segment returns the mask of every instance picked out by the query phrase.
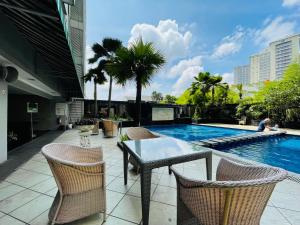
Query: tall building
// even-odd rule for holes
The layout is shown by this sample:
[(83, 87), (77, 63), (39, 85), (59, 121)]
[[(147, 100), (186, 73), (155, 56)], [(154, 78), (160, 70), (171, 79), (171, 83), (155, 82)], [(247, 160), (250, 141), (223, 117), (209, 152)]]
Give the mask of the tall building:
[(73, 98), (82, 98), (84, 89), (82, 77), (84, 69), (85, 47), (85, 0), (56, 0), (44, 1), (28, 0), (24, 1), (6, 0), (0, 4), (0, 107), (0, 163), (7, 159), (8, 150), (17, 147), (50, 130), (56, 130), (60, 125), (69, 123), (69, 110)]
[(271, 80), (274, 80), (282, 78), (284, 72), (288, 65), (294, 62), (299, 63), (300, 63), (299, 57), (300, 53), (300, 34), (296, 34), (298, 35), (293, 35), (270, 43), (269, 47), (271, 54), (270, 60), (271, 66)]
[[(257, 54), (253, 55), (249, 57), (249, 83), (254, 84), (268, 80), (276, 80), (282, 78), (285, 71), (289, 64), (294, 63), (300, 63), (300, 34), (296, 34), (270, 43), (268, 47), (261, 52)], [(243, 66), (234, 68), (236, 76), (235, 77), (235, 85), (237, 82), (241, 83), (244, 76), (242, 70), (238, 68), (243, 68)]]
[(242, 65), (244, 66), (239, 66), (234, 68), (234, 83), (237, 84), (241, 84), (246, 85), (250, 83), (250, 70), (249, 65)]

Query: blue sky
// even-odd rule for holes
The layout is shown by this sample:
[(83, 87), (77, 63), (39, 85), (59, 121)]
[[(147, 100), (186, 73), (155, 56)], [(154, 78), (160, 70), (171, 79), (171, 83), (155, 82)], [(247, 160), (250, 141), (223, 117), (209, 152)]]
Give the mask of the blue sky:
[[(259, 52), (272, 41), (296, 33), (300, 33), (300, 0), (254, 0), (250, 1), (242, 0), (175, 0), (87, 0), (87, 30), (86, 34), (87, 52), (87, 57), (91, 56), (90, 46), (95, 42), (100, 42), (105, 37), (119, 38), (126, 46), (132, 41), (139, 37), (147, 41), (152, 41), (155, 45), (167, 58), (167, 64), (154, 77), (150, 86), (143, 91), (143, 95), (150, 95), (153, 90), (168, 94), (180, 95), (190, 84), (199, 71), (208, 71), (214, 74), (219, 74), (223, 76), (225, 81), (231, 83), (233, 79), (233, 68), (238, 65), (247, 64), (250, 55)], [(113, 100), (122, 100), (129, 96), (135, 96), (135, 90), (133, 82), (122, 88), (114, 84)], [(107, 99), (108, 84), (98, 87), (99, 99)], [(92, 98), (92, 84), (86, 84), (86, 94), (88, 98)]]

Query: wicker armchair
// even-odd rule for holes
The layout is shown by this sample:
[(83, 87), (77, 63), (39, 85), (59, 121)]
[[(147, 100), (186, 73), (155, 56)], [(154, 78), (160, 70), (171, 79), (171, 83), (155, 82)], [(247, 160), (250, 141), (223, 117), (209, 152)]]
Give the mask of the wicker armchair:
[(287, 176), (287, 172), (278, 168), (257, 166), (242, 165), (221, 158), (217, 171), (216, 177), (217, 181), (198, 181), (185, 178), (172, 168), (170, 169), (174, 172), (177, 182), (177, 225), (259, 225), (261, 217), (274, 188), (277, 182), (284, 180)]
[(55, 198), (48, 215), (51, 224), (59, 224), (71, 222), (81, 218), (83, 218), (93, 214), (100, 213), (104, 213), (104, 222), (106, 217), (106, 200), (105, 177), (105, 164), (103, 161), (103, 156), (102, 149), (98, 148), (92, 148), (88, 149), (65, 144), (50, 144), (42, 147), (42, 153), (46, 158), (51, 169), (58, 187), (58, 191)]
[(117, 121), (110, 120), (104, 119), (102, 120), (103, 124), (103, 132), (105, 137), (114, 137), (118, 135), (118, 130), (119, 122)]
[[(147, 129), (142, 127), (131, 127), (127, 129), (126, 132), (127, 137), (131, 140), (139, 140), (144, 139), (156, 138), (160, 137), (156, 135), (151, 132)], [(137, 173), (139, 172), (139, 168), (138, 164), (132, 156), (130, 155), (129, 159), (129, 163), (131, 163), (134, 167), (134, 171), (135, 169)]]

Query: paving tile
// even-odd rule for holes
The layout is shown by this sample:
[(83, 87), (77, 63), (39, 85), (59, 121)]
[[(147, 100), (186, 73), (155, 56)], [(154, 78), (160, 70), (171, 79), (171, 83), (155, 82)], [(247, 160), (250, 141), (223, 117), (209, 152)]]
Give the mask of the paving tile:
[(92, 215), (88, 217), (82, 219), (69, 223), (63, 224), (66, 225), (101, 225), (103, 222), (103, 214), (98, 213), (93, 215)]
[(109, 175), (105, 175), (106, 181), (106, 185), (108, 185), (117, 177)]
[(121, 219), (122, 219), (133, 222), (134, 223), (138, 223), (140, 222), (142, 217), (141, 206), (141, 198), (136, 197), (132, 196), (126, 195), (117, 206), (113, 211), (111, 214), (112, 215)]
[(20, 192), (24, 190), (25, 190), (25, 188), (12, 184), (10, 185), (9, 185), (3, 188), (1, 188), (0, 193), (0, 201), (1, 201)]
[[(287, 179), (283, 181), (278, 183), (275, 188), (274, 191), (275, 192), (287, 193), (294, 195), (300, 196), (300, 184), (294, 181), (288, 180)], [(288, 192), (287, 191), (288, 189)]]
[(149, 224), (152, 225), (176, 225), (176, 212), (177, 210), (175, 206), (172, 206), (156, 202), (151, 201), (150, 205), (150, 209)]
[(106, 172), (107, 175), (118, 176), (120, 176), (123, 172), (123, 168), (118, 166), (112, 166), (108, 168)]
[(137, 223), (132, 223), (118, 218), (111, 216), (109, 216), (107, 220), (103, 225), (134, 225)]
[(0, 189), (4, 188), (10, 185), (11, 185), (11, 183), (3, 181), (1, 182), (0, 183)]
[(299, 225), (300, 223), (300, 212), (296, 211), (289, 210), (283, 209), (279, 209), (281, 208), (277, 209), (282, 213), (285, 218), (293, 225)]
[(0, 211), (7, 213), (11, 212), (12, 211), (29, 202), (40, 195), (39, 193), (27, 189), (25, 190), (20, 192), (4, 200), (0, 201)]
[(0, 218), (0, 224), (3, 225), (1, 224), (6, 225), (24, 225), (26, 224), (8, 215), (5, 216)]
[(5, 216), (5, 214), (1, 212), (0, 213), (0, 218), (4, 216)]
[(134, 181), (133, 180), (129, 180), (127, 181), (127, 185), (124, 185), (124, 179), (122, 178), (117, 178), (111, 182), (107, 187), (108, 190), (114, 191), (122, 193), (126, 193), (131, 187), (134, 183)]
[(107, 213), (110, 214), (112, 211), (114, 209), (124, 196), (125, 195), (121, 193), (108, 190), (106, 190), (107, 209)]
[(271, 197), (270, 200), (275, 207), (291, 210), (300, 211), (300, 207), (299, 204), (300, 200), (300, 196), (294, 195), (289, 193), (288, 188), (286, 193), (280, 192), (273, 192)]
[(158, 185), (153, 195), (152, 200), (168, 204), (176, 206), (177, 196), (177, 190), (173, 188), (169, 187), (163, 186)]
[(38, 161), (31, 160), (26, 163), (22, 165), (21, 164), (21, 168), (32, 171), (40, 173), (49, 174), (47, 175), (52, 175), (52, 173), (48, 165), (44, 165), (46, 164)]
[[(140, 182), (139, 180), (135, 182), (132, 186), (127, 193), (127, 194), (132, 195), (137, 197), (141, 197), (141, 189)], [(157, 186), (156, 184), (151, 184), (151, 196), (152, 196)]]
[(54, 197), (55, 197), (57, 193), (58, 189), (56, 186), (55, 188), (54, 188), (44, 194)]
[(30, 224), (31, 225), (49, 225), (49, 221), (48, 216), (49, 210), (46, 210), (46, 211), (39, 215), (29, 222)]
[(15, 184), (17, 184), (21, 186), (26, 187), (28, 188), (37, 184), (50, 178), (50, 176), (38, 173), (25, 170), (21, 169), (18, 169), (16, 172), (9, 176), (6, 180)]
[(28, 223), (29, 222), (41, 214), (48, 209), (49, 209), (53, 201), (53, 198), (45, 195), (41, 195), (37, 198), (36, 198), (28, 203), (19, 208), (9, 214), (12, 215), (12, 216)]
[(162, 174), (159, 181), (158, 185), (167, 186), (175, 188), (177, 187), (175, 176), (172, 174), (173, 175)]
[(267, 206), (262, 216), (260, 225), (290, 225), (290, 224), (282, 215), (275, 207), (271, 207)]
[(29, 188), (32, 190), (33, 190), (37, 191), (41, 193), (45, 193), (55, 188), (56, 186), (57, 188), (57, 185), (54, 179), (55, 178), (50, 178), (46, 180), (31, 187)]

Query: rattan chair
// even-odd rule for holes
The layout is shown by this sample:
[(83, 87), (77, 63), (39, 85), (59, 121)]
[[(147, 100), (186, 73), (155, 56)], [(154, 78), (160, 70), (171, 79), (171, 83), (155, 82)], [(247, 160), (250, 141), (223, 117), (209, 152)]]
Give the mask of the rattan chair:
[[(128, 139), (133, 140), (149, 139), (152, 138), (158, 138), (159, 136), (154, 134), (147, 129), (142, 127), (131, 127), (126, 129), (126, 134), (128, 138)], [(134, 169), (137, 173), (139, 172), (139, 168), (138, 164), (132, 156), (130, 155), (129, 159), (129, 163), (130, 163), (133, 165)]]
[(277, 182), (284, 180), (288, 173), (282, 169), (270, 167), (242, 165), (223, 159), (222, 158), (217, 168), (216, 181), (202, 181), (189, 179), (181, 175), (173, 168), (171, 168), (175, 175), (177, 182), (177, 225), (259, 225), (261, 217), (274, 188)]
[(119, 123), (120, 122), (111, 120), (105, 119), (102, 120), (103, 124), (103, 132), (105, 137), (114, 137), (118, 135), (118, 129)]
[(92, 128), (92, 135), (98, 135), (99, 133), (99, 121), (95, 121), (95, 123)]
[(58, 191), (49, 212), (49, 219), (52, 224), (59, 224), (71, 222), (88, 216), (93, 214), (100, 213), (104, 213), (104, 222), (106, 217), (106, 200), (105, 177), (105, 164), (103, 161), (103, 154), (101, 148), (81, 148), (81, 147), (64, 144), (50, 144), (42, 147), (42, 153), (46, 158), (51, 169), (58, 187)]

